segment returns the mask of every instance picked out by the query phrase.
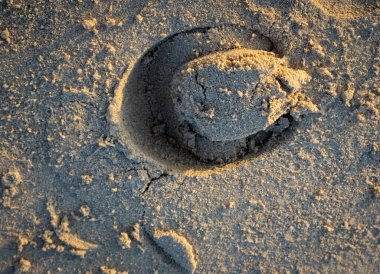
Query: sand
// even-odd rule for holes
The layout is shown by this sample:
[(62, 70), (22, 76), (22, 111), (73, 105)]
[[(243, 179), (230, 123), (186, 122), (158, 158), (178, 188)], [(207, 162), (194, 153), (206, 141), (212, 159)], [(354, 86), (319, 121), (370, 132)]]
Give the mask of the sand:
[(376, 0), (299, 0), (295, 1), (255, 0), (218, 1), (80, 0), (74, 1), (2, 0), (0, 7), (0, 273), (333, 273), (380, 273), (380, 131), (380, 3)]

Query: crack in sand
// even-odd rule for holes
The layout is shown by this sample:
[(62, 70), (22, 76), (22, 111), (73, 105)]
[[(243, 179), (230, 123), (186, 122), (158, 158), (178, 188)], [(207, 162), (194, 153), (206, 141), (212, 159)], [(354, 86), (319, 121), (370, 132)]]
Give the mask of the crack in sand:
[(165, 172), (156, 177), (151, 177), (148, 171), (147, 173), (150, 180), (149, 181), (146, 185), (143, 191), (142, 190), (142, 195), (146, 194), (149, 190), (153, 182), (157, 181), (163, 178), (168, 178), (166, 177), (171, 176), (169, 174)]

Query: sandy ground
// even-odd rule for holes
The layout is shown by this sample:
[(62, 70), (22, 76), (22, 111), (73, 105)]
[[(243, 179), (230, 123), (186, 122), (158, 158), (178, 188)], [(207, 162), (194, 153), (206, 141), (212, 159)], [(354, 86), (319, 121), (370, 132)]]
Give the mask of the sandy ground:
[(376, 0), (188, 0), (91, 0), (64, 1), (38, 0), (1, 0), (0, 9), (0, 273), (374, 273), (380, 273), (380, 109), (380, 2)]

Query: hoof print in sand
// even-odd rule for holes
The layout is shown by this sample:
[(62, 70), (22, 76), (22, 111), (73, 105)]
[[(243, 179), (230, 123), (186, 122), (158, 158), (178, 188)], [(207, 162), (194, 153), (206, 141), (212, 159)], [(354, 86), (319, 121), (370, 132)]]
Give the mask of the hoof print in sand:
[(300, 103), (303, 85), (308, 83), (310, 76), (304, 71), (290, 68), (286, 59), (277, 55), (273, 42), (256, 31), (237, 26), (197, 29), (176, 34), (166, 39), (151, 49), (131, 66), (124, 76), (115, 92), (115, 97), (109, 108), (109, 117), (112, 133), (131, 150), (132, 155), (151, 160), (172, 170), (201, 169), (233, 162), (255, 154), (272, 138), (281, 134), (292, 126), (293, 121), (292, 112)]
[(162, 249), (164, 253), (172, 259), (175, 263), (188, 272), (192, 273), (195, 271), (197, 264), (194, 251), (192, 246), (187, 240), (187, 239), (173, 231), (156, 231), (153, 236), (155, 243)]

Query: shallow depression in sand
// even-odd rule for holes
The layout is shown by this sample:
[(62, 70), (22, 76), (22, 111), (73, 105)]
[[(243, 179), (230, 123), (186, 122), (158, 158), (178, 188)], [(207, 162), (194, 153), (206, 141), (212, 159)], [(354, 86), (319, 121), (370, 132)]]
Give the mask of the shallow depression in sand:
[(126, 74), (116, 93), (116, 99), (110, 107), (110, 115), (115, 134), (131, 151), (133, 155), (154, 161), (159, 164), (175, 170), (190, 169), (202, 169), (239, 160), (254, 155), (273, 137), (280, 135), (292, 126), (293, 120), (289, 110), (297, 104), (296, 94), (310, 78), (306, 72), (289, 68), (286, 59), (277, 55), (274, 44), (268, 38), (253, 30), (237, 26), (225, 26), (223, 27), (194, 29), (173, 35), (147, 51)]

